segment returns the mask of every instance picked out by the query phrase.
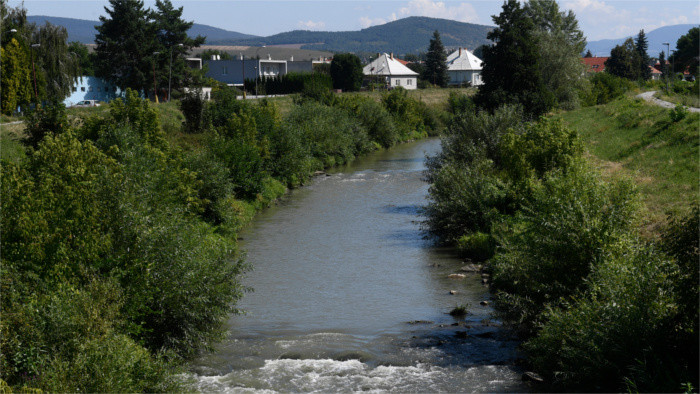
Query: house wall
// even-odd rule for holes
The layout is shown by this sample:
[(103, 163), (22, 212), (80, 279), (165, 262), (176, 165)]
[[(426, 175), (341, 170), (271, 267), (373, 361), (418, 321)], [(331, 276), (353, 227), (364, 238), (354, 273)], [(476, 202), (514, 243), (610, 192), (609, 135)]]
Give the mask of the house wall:
[(480, 70), (464, 70), (454, 71), (448, 70), (449, 82), (450, 85), (458, 85), (462, 84), (469, 83), (473, 86), (483, 85), (483, 81), (480, 76), (481, 72)]
[(287, 72), (291, 73), (292, 72), (312, 72), (313, 70), (313, 65), (312, 61), (288, 61), (287, 64)]
[[(240, 59), (233, 60), (204, 60), (208, 69), (205, 75), (225, 84), (243, 85), (244, 75), (246, 79), (254, 79), (258, 70), (260, 73), (261, 77), (271, 77), (279, 75), (284, 75), (288, 72), (286, 61), (272, 60), (260, 59), (262, 60), (248, 59), (241, 61)], [(259, 70), (255, 69), (259, 63)]]
[(99, 78), (91, 76), (81, 76), (71, 89), (71, 93), (63, 102), (67, 107), (74, 105), (78, 102), (84, 100), (99, 100), (104, 102), (108, 102), (118, 97), (124, 96), (119, 88)]
[(399, 87), (403, 87), (404, 89), (411, 90), (417, 89), (417, 77), (411, 76), (392, 76), (387, 78), (391, 88)]

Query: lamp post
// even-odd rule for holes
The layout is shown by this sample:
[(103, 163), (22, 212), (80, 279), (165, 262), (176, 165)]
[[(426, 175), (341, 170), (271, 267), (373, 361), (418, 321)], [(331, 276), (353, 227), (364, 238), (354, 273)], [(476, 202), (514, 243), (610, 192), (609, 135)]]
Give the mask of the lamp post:
[(260, 62), (259, 51), (264, 48), (266, 48), (266, 46), (264, 45), (262, 46), (256, 50), (256, 56), (257, 66), (255, 67), (256, 71), (256, 87), (255, 85), (256, 93), (256, 98), (257, 100), (258, 92), (258, 80), (260, 76), (261, 69), (260, 68)]
[[(668, 62), (668, 58), (670, 55), (669, 47), (670, 43), (666, 42), (661, 44), (667, 46), (666, 57), (667, 57), (666, 62)], [(665, 76), (666, 78), (666, 88), (667, 94), (669, 91), (669, 84), (668, 80), (669, 78), (668, 71)], [(663, 66), (665, 70), (666, 68), (666, 64), (664, 64)]]
[(32, 48), (35, 48), (40, 47), (40, 44), (36, 43), (38, 44), (31, 44), (30, 49), (32, 60), (33, 77), (34, 81), (35, 99), (38, 103), (38, 95), (36, 78), (36, 74), (34, 61), (34, 57)]
[(244, 57), (242, 53), (239, 53), (242, 64), (242, 69), (243, 91), (243, 97), (244, 101), (246, 99), (245, 80), (245, 68)]
[(172, 70), (172, 66), (173, 48), (176, 46), (181, 47), (185, 46), (181, 43), (177, 44), (170, 47), (170, 62), (169, 71), (168, 92), (168, 100), (166, 101), (170, 102), (171, 98), (171, 84)]
[[(157, 102), (157, 94), (156, 75), (156, 69), (155, 64), (156, 62), (154, 57), (153, 64), (153, 68), (154, 88), (154, 101)], [(153, 55), (156, 56), (160, 54), (160, 52), (153, 52)]]

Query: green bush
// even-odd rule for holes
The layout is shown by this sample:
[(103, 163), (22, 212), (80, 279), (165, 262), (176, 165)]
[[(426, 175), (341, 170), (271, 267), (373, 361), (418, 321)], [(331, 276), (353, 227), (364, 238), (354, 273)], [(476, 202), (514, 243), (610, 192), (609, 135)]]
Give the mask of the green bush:
[(544, 317), (546, 322), (537, 336), (525, 344), (529, 359), (539, 373), (543, 374), (556, 391), (574, 389), (585, 391), (603, 391), (678, 392), (690, 373), (697, 374), (697, 370), (688, 372), (678, 361), (673, 336), (673, 322), (677, 309), (670, 280), (675, 274), (676, 267), (670, 259), (647, 247), (622, 242), (610, 248), (600, 257), (586, 283), (587, 290), (572, 298), (569, 308), (554, 308), (547, 311)]
[(677, 104), (674, 109), (669, 112), (669, 116), (671, 121), (673, 122), (677, 122), (683, 120), (689, 113), (688, 109), (684, 106), (681, 104)]
[(479, 261), (483, 261), (487, 260), (493, 256), (495, 252), (495, 241), (491, 235), (483, 232), (477, 231), (477, 232), (465, 235), (464, 235), (456, 241), (458, 252), (461, 256), (466, 257)]
[(334, 106), (343, 108), (351, 112), (359, 121), (366, 130), (370, 140), (375, 142), (383, 147), (388, 148), (396, 144), (399, 139), (399, 135), (392, 117), (382, 105), (370, 98), (359, 96), (343, 96)]
[(590, 90), (584, 90), (582, 93), (582, 103), (587, 106), (605, 104), (621, 96), (626, 92), (634, 88), (633, 82), (625, 78), (620, 77), (604, 72), (594, 73), (589, 79), (590, 83)]
[(579, 161), (573, 164), (567, 171), (557, 170), (545, 176), (542, 182), (534, 185), (531, 195), (510, 225), (499, 229), (496, 237), (502, 250), (493, 259), (493, 287), (498, 297), (497, 307), (506, 320), (519, 323), (527, 330), (532, 330), (541, 320), (541, 314), (548, 308), (562, 305), (570, 301), (570, 297), (585, 288), (587, 277), (610, 247), (628, 238), (633, 231), (639, 206), (637, 194), (629, 182), (606, 183), (595, 172)]
[(68, 129), (68, 123), (65, 105), (61, 103), (55, 103), (47, 106), (38, 105), (35, 109), (27, 111), (25, 118), (26, 127), (25, 132), (26, 136), (24, 142), (33, 147), (37, 147), (40, 142), (44, 139), (46, 135), (60, 133)]
[(451, 91), (449, 95), (447, 103), (448, 111), (454, 115), (475, 112), (476, 108), (471, 97), (465, 94)]
[(206, 102), (202, 96), (202, 92), (200, 88), (186, 93), (183, 96), (179, 101), (179, 107), (185, 118), (185, 121), (183, 125), (183, 130), (188, 133), (197, 133), (202, 132), (206, 128), (204, 112)]

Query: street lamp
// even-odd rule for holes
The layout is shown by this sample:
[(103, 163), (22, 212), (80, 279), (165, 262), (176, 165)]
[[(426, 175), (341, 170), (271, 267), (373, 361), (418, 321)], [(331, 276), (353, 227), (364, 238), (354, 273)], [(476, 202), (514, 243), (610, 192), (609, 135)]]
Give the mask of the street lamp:
[[(153, 64), (153, 68), (154, 88), (154, 101), (157, 102), (157, 94), (156, 75), (156, 62), (154, 57)], [(156, 56), (160, 54), (160, 52), (153, 52), (153, 55)]]
[[(666, 57), (666, 62), (668, 62), (668, 57), (670, 56), (670, 52), (669, 47), (670, 43), (666, 42), (661, 44), (667, 46)], [(665, 78), (666, 76), (666, 82), (667, 94), (669, 91), (669, 76), (667, 71)], [(667, 69), (666, 64), (663, 65), (664, 69)]]
[(259, 69), (260, 65), (259, 51), (264, 48), (266, 48), (266, 46), (264, 45), (262, 46), (256, 50), (256, 56), (257, 66), (255, 67), (256, 71), (256, 87), (255, 85), (256, 93), (256, 99), (258, 95), (258, 80), (260, 76), (260, 72), (261, 70)]
[(30, 45), (30, 51), (32, 56), (32, 67), (33, 71), (34, 81), (35, 99), (36, 99), (38, 103), (38, 95), (36, 78), (36, 74), (34, 60), (34, 54), (33, 56), (34, 51), (31, 48), (35, 48), (40, 47), (39, 43), (35, 44)]
[(172, 67), (172, 59), (173, 47), (177, 46), (181, 47), (185, 46), (181, 43), (180, 43), (170, 47), (170, 62), (169, 71), (168, 92), (168, 100), (166, 101), (170, 102), (171, 98), (170, 96), (171, 94), (171, 87)]

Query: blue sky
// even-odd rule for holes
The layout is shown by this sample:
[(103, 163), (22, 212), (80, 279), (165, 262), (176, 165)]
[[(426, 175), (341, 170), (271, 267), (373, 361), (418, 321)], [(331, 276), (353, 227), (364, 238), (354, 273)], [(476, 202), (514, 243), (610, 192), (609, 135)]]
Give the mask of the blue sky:
[[(492, 25), (491, 15), (499, 13), (503, 2), (499, 0), (458, 1), (408, 0), (371, 1), (363, 0), (320, 0), (310, 1), (288, 0), (267, 1), (219, 0), (172, 0), (175, 5), (184, 7), (184, 17), (195, 22), (244, 33), (264, 36), (295, 29), (340, 31), (345, 30), (356, 30), (410, 16), (428, 16), (488, 25)], [(559, 4), (561, 9), (571, 9), (576, 13), (580, 26), (590, 41), (607, 38), (617, 38), (636, 34), (641, 28), (648, 32), (662, 26), (691, 23), (700, 24), (700, 2), (696, 0), (560, 0)], [(103, 7), (109, 3), (105, 0), (24, 0), (29, 15), (44, 15), (96, 20), (105, 13)], [(146, 6), (152, 7), (156, 0), (145, 0)], [(9, 0), (12, 7), (21, 3), (17, 0)]]

